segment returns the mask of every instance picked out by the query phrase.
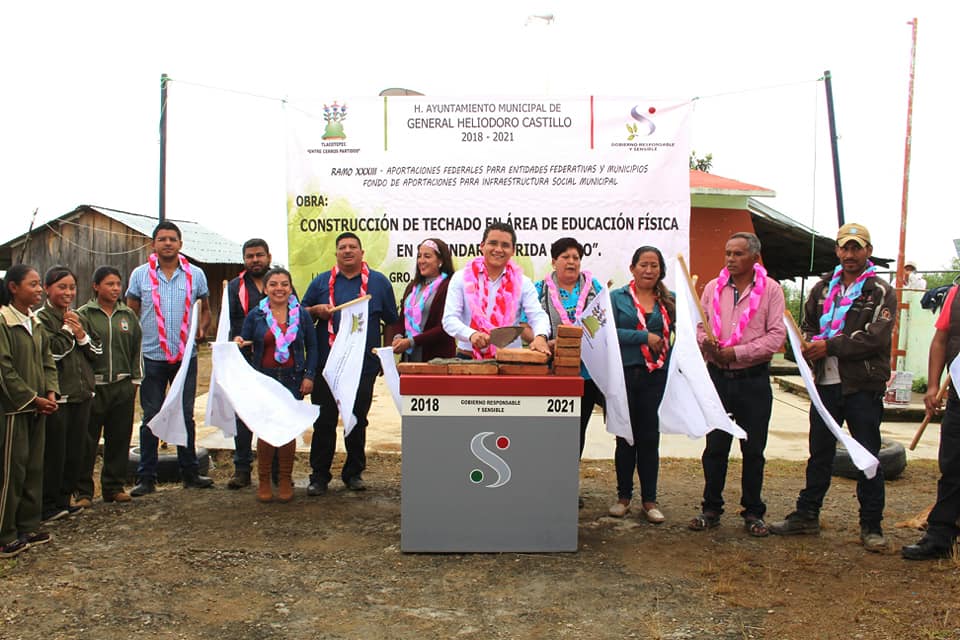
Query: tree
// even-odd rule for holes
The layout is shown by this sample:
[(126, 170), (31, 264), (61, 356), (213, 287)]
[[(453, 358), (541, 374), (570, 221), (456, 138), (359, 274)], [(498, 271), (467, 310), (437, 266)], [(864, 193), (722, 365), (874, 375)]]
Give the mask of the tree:
[(951, 264), (948, 271), (933, 271), (922, 274), (927, 282), (927, 289), (933, 289), (945, 285), (952, 284), (960, 271), (960, 257), (955, 257), (951, 260)]
[(697, 158), (695, 150), (691, 150), (689, 161), (689, 168), (692, 170), (696, 170), (709, 173), (712, 167), (712, 153), (707, 153), (703, 158)]

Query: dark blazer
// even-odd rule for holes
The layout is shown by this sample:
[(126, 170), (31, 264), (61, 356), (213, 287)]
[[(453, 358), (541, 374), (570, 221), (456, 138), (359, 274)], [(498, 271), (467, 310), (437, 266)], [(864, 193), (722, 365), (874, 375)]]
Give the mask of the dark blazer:
[[(445, 358), (453, 358), (456, 353), (456, 345), (454, 339), (443, 331), (442, 324), (442, 319), (448, 287), (451, 277), (446, 277), (437, 288), (421, 333), (413, 338), (414, 344), (422, 348), (424, 363), (436, 357)], [(410, 294), (414, 285), (411, 281), (407, 286), (401, 299), (399, 310), (399, 320), (390, 327), (394, 335), (405, 335), (404, 316), (404, 302)]]

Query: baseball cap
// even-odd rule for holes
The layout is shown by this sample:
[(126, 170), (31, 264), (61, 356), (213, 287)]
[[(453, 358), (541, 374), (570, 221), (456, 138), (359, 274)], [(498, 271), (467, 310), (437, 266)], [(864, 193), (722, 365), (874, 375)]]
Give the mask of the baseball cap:
[(847, 223), (840, 227), (837, 236), (837, 245), (842, 246), (852, 240), (857, 242), (860, 246), (864, 247), (871, 243), (870, 234), (866, 227), (858, 223)]

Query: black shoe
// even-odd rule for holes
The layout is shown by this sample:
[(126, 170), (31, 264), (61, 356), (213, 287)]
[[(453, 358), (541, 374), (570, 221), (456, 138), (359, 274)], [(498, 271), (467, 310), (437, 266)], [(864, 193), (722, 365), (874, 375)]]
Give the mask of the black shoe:
[(84, 509), (83, 507), (79, 506), (72, 505), (68, 505), (65, 509), (67, 510), (69, 518), (75, 516), (81, 513)]
[(201, 475), (197, 472), (191, 473), (184, 473), (182, 483), (184, 488), (212, 488), (214, 485), (214, 481), (209, 477)]
[(924, 560), (948, 558), (951, 557), (952, 551), (951, 547), (939, 545), (927, 538), (923, 538), (915, 544), (903, 546), (901, 550), (901, 554), (904, 559), (913, 560)]
[(144, 479), (139, 482), (131, 491), (129, 495), (133, 497), (141, 497), (156, 492), (156, 487), (154, 481)]
[(353, 477), (345, 479), (344, 483), (347, 488), (352, 491), (366, 491), (366, 486), (364, 482), (360, 476), (353, 476)]
[(313, 497), (320, 496), (326, 494), (328, 487), (328, 483), (319, 481), (311, 481), (307, 488), (307, 495)]
[(35, 533), (21, 535), (19, 539), (26, 544), (27, 547), (39, 546), (50, 542), (51, 538), (50, 534), (45, 532), (33, 532)]
[(0, 545), (0, 558), (12, 558), (27, 550), (29, 546), (22, 538), (17, 538), (7, 544)]
[(69, 516), (70, 512), (67, 509), (55, 508), (43, 512), (41, 515), (41, 522), (51, 522)]
[(819, 514), (815, 516), (811, 514), (798, 511), (794, 511), (786, 516), (785, 520), (778, 522), (771, 523), (767, 526), (770, 532), (777, 535), (820, 534)]
[(248, 470), (235, 470), (233, 477), (227, 482), (227, 488), (231, 490), (235, 490), (250, 486), (251, 482), (251, 472)]

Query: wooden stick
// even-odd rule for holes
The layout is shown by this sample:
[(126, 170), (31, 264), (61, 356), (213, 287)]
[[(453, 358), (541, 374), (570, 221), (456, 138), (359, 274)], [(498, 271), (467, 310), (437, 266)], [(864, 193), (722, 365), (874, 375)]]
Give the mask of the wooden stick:
[(716, 338), (713, 333), (711, 325), (707, 320), (705, 312), (701, 305), (699, 296), (697, 296), (694, 282), (690, 274), (684, 258), (682, 254), (678, 254), (678, 260), (685, 277), (686, 283), (689, 288), (692, 298), (696, 301), (696, 305), (699, 312), (700, 318), (708, 340), (712, 342), (716, 342)]
[[(922, 435), (933, 416), (933, 412), (927, 411), (924, 418), (908, 448), (914, 451)], [(938, 407), (943, 400), (949, 387), (951, 380), (950, 374), (948, 373), (942, 385), (938, 391), (936, 399)]]
[[(784, 312), (784, 317), (788, 318), (788, 321), (792, 327), (796, 332), (800, 339), (802, 348), (806, 348), (809, 344), (807, 340), (805, 339), (803, 334), (791, 313), (787, 308)], [(799, 357), (803, 357), (801, 353)]]
[(352, 305), (363, 301), (368, 300), (372, 297), (369, 293), (366, 295), (336, 306), (329, 310), (331, 314), (341, 310)]

